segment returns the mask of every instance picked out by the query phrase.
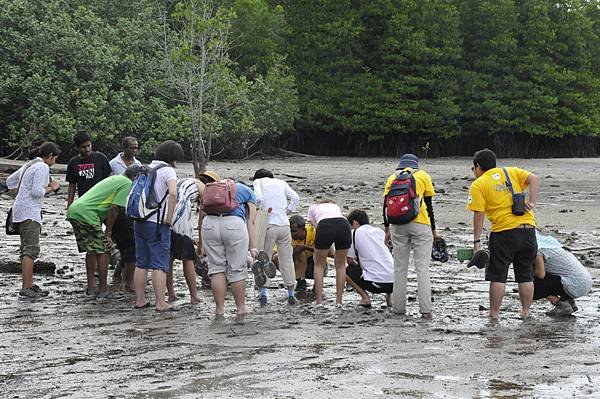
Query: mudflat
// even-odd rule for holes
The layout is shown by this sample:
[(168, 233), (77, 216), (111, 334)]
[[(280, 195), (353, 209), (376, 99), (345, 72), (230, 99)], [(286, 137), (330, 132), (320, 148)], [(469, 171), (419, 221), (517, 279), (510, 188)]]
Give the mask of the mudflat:
[[(430, 321), (419, 320), (415, 276), (409, 272), (408, 316), (396, 316), (383, 308), (384, 296), (375, 296), (371, 311), (357, 307), (359, 297), (353, 292), (344, 292), (344, 308), (334, 309), (335, 272), (331, 269), (325, 279), (326, 307), (314, 308), (310, 291), (299, 297), (299, 305), (288, 307), (279, 276), (272, 281), (269, 306), (259, 307), (250, 277), (247, 286), (247, 303), (253, 312), (243, 320), (235, 320), (233, 298), (228, 294), (225, 320), (214, 320), (211, 291), (199, 291), (204, 303), (191, 306), (180, 264), (176, 264), (177, 311), (161, 314), (150, 309), (134, 310), (132, 296), (116, 302), (86, 299), (84, 258), (78, 253), (70, 224), (65, 220), (66, 187), (57, 195), (52, 195), (45, 201), (41, 260), (57, 264), (55, 272), (36, 275), (36, 282), (51, 292), (48, 298), (34, 302), (19, 300), (20, 275), (0, 270), (0, 389), (3, 397), (254, 398), (457, 397), (598, 397), (600, 393), (600, 311), (598, 298), (600, 254), (599, 159), (577, 159), (499, 160), (499, 164), (523, 167), (541, 177), (541, 197), (536, 212), (539, 227), (568, 245), (589, 269), (594, 279), (593, 293), (576, 301), (580, 310), (572, 317), (554, 320), (544, 314), (551, 306), (544, 301), (534, 302), (532, 319), (524, 322), (518, 318), (520, 304), (510, 275), (499, 323), (490, 323), (486, 317), (487, 289), (482, 270), (468, 269), (455, 258), (457, 248), (471, 246), (471, 213), (465, 209), (468, 188), (473, 178), (468, 157), (421, 160), (421, 167), (431, 174), (439, 194), (433, 200), (438, 227), (448, 244), (451, 259), (446, 263), (432, 262), (430, 269), (434, 302), (434, 318)], [(248, 181), (257, 168), (267, 168), (288, 182), (302, 197), (298, 212), (304, 215), (315, 199), (333, 198), (346, 210), (366, 208), (374, 225), (380, 225), (383, 183), (396, 166), (396, 159), (310, 157), (210, 163), (209, 167), (223, 176)], [(18, 260), (19, 237), (1, 236), (0, 267)], [(0, 198), (0, 218), (3, 222), (12, 199), (5, 193)], [(183, 164), (176, 169), (179, 176), (192, 176), (191, 165)], [(64, 183), (65, 176), (53, 175)]]

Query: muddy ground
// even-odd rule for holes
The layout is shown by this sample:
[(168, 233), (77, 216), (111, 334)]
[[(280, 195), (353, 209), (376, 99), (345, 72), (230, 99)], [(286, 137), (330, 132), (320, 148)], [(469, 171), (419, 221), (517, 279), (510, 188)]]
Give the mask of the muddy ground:
[[(108, 397), (146, 398), (155, 397), (274, 398), (443, 397), (453, 398), (592, 397), (600, 396), (600, 312), (598, 299), (600, 254), (598, 236), (600, 229), (600, 209), (597, 204), (600, 159), (553, 159), (549, 160), (503, 160), (504, 164), (522, 166), (542, 177), (541, 199), (536, 213), (540, 227), (575, 249), (594, 277), (594, 293), (577, 301), (580, 309), (573, 317), (555, 321), (544, 314), (551, 307), (542, 301), (534, 303), (533, 318), (525, 323), (517, 318), (519, 305), (513, 282), (508, 283), (501, 322), (490, 324), (482, 307), (488, 307), (487, 288), (481, 271), (468, 269), (452, 257), (446, 264), (432, 263), (431, 270), (435, 313), (432, 322), (420, 322), (415, 296), (415, 275), (409, 275), (409, 316), (394, 316), (382, 308), (384, 297), (375, 297), (373, 310), (357, 309), (358, 296), (346, 291), (342, 310), (333, 308), (335, 281), (331, 272), (326, 279), (327, 308), (315, 310), (308, 293), (295, 308), (286, 306), (284, 289), (271, 289), (271, 305), (259, 309), (250, 279), (246, 299), (255, 312), (239, 324), (234, 318), (234, 304), (229, 295), (225, 321), (213, 321), (211, 292), (200, 291), (205, 303), (191, 307), (180, 267), (175, 271), (180, 299), (176, 304), (179, 311), (161, 315), (150, 309), (132, 310), (132, 300), (101, 302), (84, 298), (85, 270), (64, 212), (65, 191), (46, 200), (41, 259), (57, 263), (56, 274), (36, 276), (36, 281), (51, 291), (50, 298), (36, 302), (18, 300), (19, 274), (0, 273), (0, 396), (9, 398)], [(315, 158), (262, 159), (241, 163), (213, 163), (209, 166), (221, 174), (248, 181), (254, 170), (265, 166), (287, 181), (300, 193), (302, 214), (315, 198), (334, 197), (346, 209), (366, 207), (376, 225), (381, 223), (380, 208), (382, 183), (395, 166), (395, 159)], [(447, 158), (423, 161), (421, 166), (430, 172), (440, 193), (434, 202), (438, 224), (452, 252), (471, 241), (471, 214), (465, 210), (466, 192), (471, 180), (470, 160)], [(0, 261), (17, 260), (18, 239), (1, 235)], [(0, 219), (4, 221), (11, 198), (0, 196)], [(189, 164), (178, 167), (178, 175), (191, 175)], [(276, 278), (273, 287), (282, 281)]]

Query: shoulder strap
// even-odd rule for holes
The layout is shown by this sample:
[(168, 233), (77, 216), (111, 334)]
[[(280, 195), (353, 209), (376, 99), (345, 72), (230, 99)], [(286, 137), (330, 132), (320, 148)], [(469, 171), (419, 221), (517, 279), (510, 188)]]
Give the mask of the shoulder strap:
[(357, 228), (356, 227), (353, 231), (352, 236), (352, 243), (354, 248), (354, 252), (356, 256), (357, 263), (359, 263), (360, 265), (358, 250), (356, 244), (356, 242), (355, 237)]
[(36, 158), (32, 160), (31, 160), (26, 163), (24, 168), (19, 177), (19, 179), (17, 187), (17, 194), (19, 190), (24, 176), (27, 169), (36, 163), (42, 162), (40, 159)]
[(504, 167), (502, 167), (502, 171), (503, 170), (506, 177), (506, 184), (510, 191), (513, 196), (515, 195), (515, 194), (510, 178), (506, 168)]

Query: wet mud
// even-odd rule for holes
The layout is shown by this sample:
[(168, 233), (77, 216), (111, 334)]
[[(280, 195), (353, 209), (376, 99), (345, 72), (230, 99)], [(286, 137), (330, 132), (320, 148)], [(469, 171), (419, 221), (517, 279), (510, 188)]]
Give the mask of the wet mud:
[[(36, 274), (36, 281), (51, 292), (48, 298), (35, 302), (19, 300), (20, 275), (0, 270), (0, 396), (8, 398), (110, 397), (121, 398), (260, 398), (449, 397), (453, 398), (598, 397), (600, 393), (600, 310), (599, 306), (600, 216), (597, 191), (600, 160), (508, 160), (503, 163), (527, 168), (542, 177), (541, 199), (536, 213), (540, 227), (566, 243), (588, 267), (594, 279), (593, 293), (576, 301), (580, 310), (572, 317), (554, 320), (544, 314), (551, 307), (543, 301), (534, 302), (532, 319), (524, 322), (518, 318), (520, 305), (512, 280), (508, 283), (500, 322), (492, 323), (486, 318), (487, 287), (481, 270), (468, 269), (453, 257), (457, 247), (468, 246), (471, 240), (471, 215), (464, 207), (471, 176), (470, 160), (445, 158), (421, 162), (433, 178), (439, 193), (434, 202), (437, 223), (450, 248), (450, 262), (431, 264), (434, 317), (430, 322), (418, 319), (415, 275), (409, 272), (408, 316), (397, 316), (384, 309), (385, 297), (375, 295), (370, 311), (357, 306), (359, 298), (354, 292), (344, 292), (344, 308), (334, 308), (335, 282), (333, 270), (325, 280), (326, 307), (314, 308), (310, 291), (299, 296), (299, 305), (288, 307), (279, 276), (272, 281), (269, 305), (260, 308), (249, 278), (246, 299), (252, 312), (242, 320), (236, 319), (231, 295), (227, 297), (225, 319), (214, 319), (211, 292), (200, 290), (201, 305), (191, 306), (180, 263), (175, 266), (176, 289), (180, 295), (175, 312), (157, 313), (152, 309), (132, 310), (133, 298), (103, 301), (85, 297), (85, 269), (64, 211), (66, 190), (45, 200), (41, 261), (55, 263), (55, 273)], [(367, 208), (374, 224), (380, 224), (382, 183), (395, 166), (395, 160), (317, 157), (210, 164), (222, 175), (248, 181), (257, 167), (270, 168), (300, 193), (302, 214), (315, 198), (334, 198), (347, 210), (357, 207)], [(1, 235), (0, 265), (18, 261), (18, 238)], [(0, 218), (3, 222), (12, 199), (5, 194), (0, 197)], [(178, 175), (191, 175), (189, 164), (178, 167)]]

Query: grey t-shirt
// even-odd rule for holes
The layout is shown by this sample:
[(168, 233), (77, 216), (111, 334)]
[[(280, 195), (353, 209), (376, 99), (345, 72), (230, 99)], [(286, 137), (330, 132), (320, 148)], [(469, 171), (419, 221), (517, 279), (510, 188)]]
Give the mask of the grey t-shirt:
[(546, 272), (557, 275), (561, 278), (561, 282), (566, 293), (573, 298), (577, 298), (587, 294), (591, 291), (592, 283), (591, 275), (572, 253), (562, 248), (539, 248), (538, 253), (542, 255), (544, 259), (545, 268)]

